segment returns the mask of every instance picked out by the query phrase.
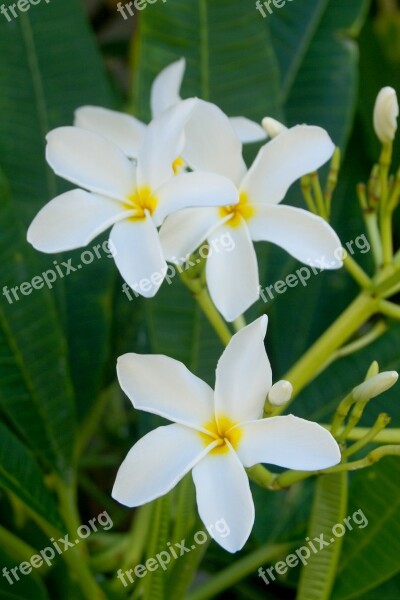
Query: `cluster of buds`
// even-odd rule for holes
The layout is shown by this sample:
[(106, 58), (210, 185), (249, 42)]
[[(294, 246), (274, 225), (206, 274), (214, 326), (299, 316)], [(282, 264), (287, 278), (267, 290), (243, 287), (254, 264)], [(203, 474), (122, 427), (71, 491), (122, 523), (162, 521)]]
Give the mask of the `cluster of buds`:
[[(375, 360), (371, 365), (366, 375), (365, 381), (354, 388), (344, 399), (340, 404), (335, 414), (332, 425), (331, 431), (338, 441), (344, 444), (358, 424), (368, 403), (374, 398), (382, 394), (394, 386), (398, 379), (398, 373), (395, 371), (389, 371), (379, 372), (379, 368), (378, 364)], [(343, 451), (343, 456), (348, 457), (375, 439), (378, 434), (390, 424), (391, 418), (385, 413), (381, 413), (374, 424), (357, 443)]]

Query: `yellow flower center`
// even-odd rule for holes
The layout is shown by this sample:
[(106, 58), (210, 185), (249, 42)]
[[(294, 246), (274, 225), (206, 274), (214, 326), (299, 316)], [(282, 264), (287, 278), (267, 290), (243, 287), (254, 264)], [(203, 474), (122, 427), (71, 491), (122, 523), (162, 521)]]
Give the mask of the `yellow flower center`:
[(240, 195), (238, 204), (234, 205), (219, 207), (219, 213), (222, 218), (230, 217), (226, 224), (233, 228), (240, 227), (243, 218), (246, 221), (253, 217), (255, 213), (255, 208), (251, 204), (249, 198), (245, 192), (241, 192)]
[(185, 164), (185, 162), (180, 156), (173, 161), (172, 166), (173, 170), (175, 175), (179, 174)]
[(131, 211), (135, 209), (136, 213), (128, 218), (133, 221), (143, 220), (146, 216), (146, 210), (151, 215), (153, 214), (158, 204), (158, 200), (152, 193), (151, 188), (145, 186), (136, 189), (133, 193), (129, 195), (123, 203), (124, 209)]
[(202, 426), (208, 432), (207, 434), (202, 432), (199, 434), (206, 446), (216, 441), (218, 442), (211, 452), (221, 454), (228, 452), (229, 448), (227, 442), (235, 449), (237, 448), (242, 437), (242, 429), (239, 427), (234, 427), (238, 424), (228, 417), (224, 415), (219, 415), (217, 419), (206, 423)]

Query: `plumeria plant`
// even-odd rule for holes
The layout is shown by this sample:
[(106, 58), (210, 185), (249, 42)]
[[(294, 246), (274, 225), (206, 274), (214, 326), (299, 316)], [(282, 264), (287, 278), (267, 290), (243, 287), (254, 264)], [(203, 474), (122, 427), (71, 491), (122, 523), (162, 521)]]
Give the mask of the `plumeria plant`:
[[(5, 517), (0, 524), (1, 598), (104, 600), (206, 600), (210, 598), (325, 600), (371, 600), (368, 589), (390, 595), (397, 584), (398, 482), (400, 467), (400, 412), (396, 405), (400, 308), (400, 252), (396, 230), (400, 197), (400, 177), (396, 141), (399, 108), (396, 90), (388, 85), (375, 90), (365, 132), (377, 160), (365, 169), (350, 159), (362, 146), (355, 134), (345, 155), (351, 111), (343, 113), (339, 125), (297, 108), (303, 99), (300, 84), (297, 91), (277, 36), (281, 30), (268, 25), (270, 85), (282, 88), (273, 105), (256, 85), (260, 110), (250, 110), (244, 89), (231, 91), (244, 105), (224, 101), (233, 85), (226, 78), (220, 95), (211, 92), (223, 69), (222, 62), (210, 68), (208, 49), (217, 32), (225, 40), (218, 18), (208, 38), (207, 19), (225, 6), (201, 2), (201, 60), (185, 51), (194, 34), (190, 26), (181, 26), (178, 50), (169, 38), (169, 6), (149, 6), (131, 47), (134, 88), (125, 111), (116, 111), (90, 93), (72, 106), (69, 121), (47, 114), (45, 98), (51, 75), (41, 83), (39, 57), (29, 59), (40, 114), (41, 180), (47, 180), (46, 195), (31, 203), (17, 176), (10, 186), (8, 165), (18, 154), (18, 141), (11, 143), (0, 182), (5, 266), (0, 331), (3, 340), (4, 390), (0, 394), (0, 501)], [(254, 30), (244, 22), (247, 44), (265, 44), (265, 28), (255, 10)], [(369, 532), (350, 527), (350, 515), (362, 514)], [(27, 45), (34, 46), (29, 21), (21, 18), (21, 31)], [(92, 525), (103, 510), (110, 530)], [(349, 32), (366, 17), (362, 9), (355, 20), (342, 29)], [(48, 8), (51, 24), (67, 10)], [(287, 119), (277, 105), (287, 93)], [(329, 37), (321, 28), (314, 52)], [(186, 20), (181, 0), (169, 0)], [(249, 88), (262, 63), (255, 72), (247, 65)], [(289, 37), (289, 21), (275, 17)], [(305, 61), (304, 83), (314, 74)], [(249, 9), (234, 1), (234, 15)], [(25, 161), (22, 180), (28, 179), (31, 167)], [(21, 195), (16, 212), (10, 194)], [(202, 83), (197, 90), (189, 82), (196, 78)], [(140, 90), (146, 81), (146, 103)], [(329, 95), (336, 91), (323, 80)], [(279, 67), (285, 77), (274, 80)], [(68, 77), (61, 90), (70, 91)]]

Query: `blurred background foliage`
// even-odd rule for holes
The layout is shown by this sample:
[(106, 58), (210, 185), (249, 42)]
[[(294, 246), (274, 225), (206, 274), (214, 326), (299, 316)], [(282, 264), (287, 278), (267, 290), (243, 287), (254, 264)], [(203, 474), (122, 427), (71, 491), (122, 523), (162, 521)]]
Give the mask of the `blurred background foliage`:
[[(42, 205), (68, 187), (49, 170), (44, 159), (45, 135), (51, 128), (72, 123), (74, 109), (87, 103), (128, 111), (148, 121), (151, 81), (164, 66), (183, 55), (188, 63), (181, 96), (196, 95), (218, 104), (229, 115), (243, 115), (258, 121), (268, 114), (290, 125), (303, 122), (324, 126), (344, 154), (340, 183), (333, 202), (332, 222), (344, 244), (365, 233), (354, 185), (366, 180), (380, 149), (372, 128), (372, 111), (377, 91), (388, 84), (400, 91), (400, 8), (396, 0), (294, 0), (264, 20), (251, 0), (170, 0), (156, 3), (126, 21), (117, 12), (114, 0), (52, 0), (34, 7), (10, 23), (0, 16), (0, 283), (11, 288), (53, 267), (53, 259), (78, 261), (80, 252), (54, 257), (35, 253), (26, 242), (26, 227)], [(3, 531), (21, 538), (34, 548), (44, 548), (47, 540), (28, 516), (37, 515), (58, 528), (63, 524), (50, 481), (54, 472), (65, 482), (78, 478), (81, 523), (107, 508), (114, 521), (113, 534), (128, 528), (132, 513), (111, 500), (110, 493), (116, 469), (136, 438), (158, 423), (156, 417), (134, 412), (115, 384), (115, 360), (125, 351), (165, 353), (186, 363), (188, 367), (212, 384), (215, 364), (223, 348), (177, 277), (152, 300), (127, 300), (112, 260), (104, 258), (56, 282), (52, 290), (42, 289), (10, 305), (3, 295), (0, 300), (0, 516), (1, 565), (15, 564), (22, 559)], [(361, 508), (371, 523), (365, 530), (346, 534), (331, 598), (335, 600), (400, 598), (400, 462), (390, 459), (350, 477), (348, 514)], [(249, 319), (266, 312), (270, 317), (267, 347), (276, 381), (342, 311), (358, 291), (349, 276), (343, 271), (314, 276), (306, 288), (296, 287), (266, 304), (261, 301), (249, 311)], [(356, 354), (337, 361), (300, 395), (293, 408), (296, 415), (327, 422), (340, 399), (363, 378), (371, 360), (378, 359), (381, 370), (400, 369), (399, 325), (388, 323), (388, 330), (376, 342)], [(257, 518), (252, 538), (238, 559), (258, 550), (268, 542), (301, 541), (306, 536), (315, 482), (306, 482), (273, 494), (254, 488)], [(44, 577), (34, 573), (13, 589), (0, 577), (0, 598), (80, 598), (80, 593), (61, 562)], [(266, 587), (254, 569), (248, 576), (215, 597), (245, 600), (296, 598), (299, 568)], [(300, 267), (279, 249), (262, 243), (258, 248), (262, 286), (270, 285)], [(362, 423), (368, 426), (382, 409), (392, 414), (394, 426), (400, 426), (398, 392), (396, 387), (374, 403)], [(201, 566), (203, 572), (219, 572), (236, 560), (212, 544)], [(299, 186), (294, 185), (286, 202), (303, 207)], [(354, 256), (369, 271), (372, 265), (370, 252)], [(251, 162), (259, 146), (246, 147), (246, 159)], [(400, 164), (400, 144), (396, 141), (394, 167)]]

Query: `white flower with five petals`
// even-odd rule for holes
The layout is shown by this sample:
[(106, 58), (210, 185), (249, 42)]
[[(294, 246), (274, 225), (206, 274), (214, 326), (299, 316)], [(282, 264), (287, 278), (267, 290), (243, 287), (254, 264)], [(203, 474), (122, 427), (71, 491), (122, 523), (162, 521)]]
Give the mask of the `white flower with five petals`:
[[(83, 106), (75, 111), (75, 125), (95, 132), (112, 141), (121, 148), (128, 157), (137, 158), (138, 150), (146, 129), (146, 125), (135, 117), (116, 111), (94, 106)], [(161, 115), (164, 111), (181, 102), (180, 90), (185, 70), (186, 62), (184, 58), (172, 63), (162, 70), (154, 80), (151, 90), (151, 109), (153, 119)], [(243, 116), (230, 118), (230, 123), (241, 142), (246, 143), (261, 141), (266, 137), (264, 129), (258, 124)], [(197, 119), (197, 115), (193, 115), (193, 119)]]
[[(31, 224), (28, 231), (28, 241), (38, 250), (49, 253), (61, 252), (85, 246), (98, 235), (112, 226), (110, 241), (115, 251), (114, 260), (124, 280), (134, 289), (139, 286), (140, 293), (148, 298), (154, 296), (163, 281), (167, 268), (159, 238), (157, 228), (170, 213), (188, 206), (220, 205), (238, 200), (237, 190), (227, 178), (213, 173), (187, 173), (175, 178), (173, 166), (185, 143), (183, 129), (198, 101), (193, 99), (184, 101), (165, 112), (148, 126), (140, 145), (136, 164), (127, 158), (121, 149), (102, 136), (77, 127), (62, 127), (49, 133), (47, 139), (46, 158), (55, 173), (84, 189), (76, 189), (56, 197), (43, 207)], [(147, 286), (140, 286), (141, 280), (149, 280)]]
[(143, 505), (167, 493), (191, 470), (194, 481), (199, 515), (206, 527), (223, 518), (231, 531), (227, 537), (213, 529), (210, 534), (222, 547), (231, 552), (239, 551), (248, 539), (254, 523), (254, 505), (245, 468), (261, 463), (268, 463), (291, 469), (320, 470), (337, 464), (340, 460), (340, 449), (330, 433), (317, 424), (291, 415), (262, 419), (264, 403), (272, 383), (271, 369), (264, 345), (268, 317), (263, 316), (234, 335), (217, 364), (215, 391), (187, 370), (182, 363), (167, 357), (127, 354), (119, 358), (117, 369), (120, 384), (135, 408), (159, 415), (174, 423), (159, 427), (146, 435), (133, 446), (118, 471), (112, 494), (122, 504), (131, 507)]
[[(208, 256), (206, 266), (206, 279), (212, 300), (226, 320), (233, 321), (259, 298), (259, 280), (257, 260), (252, 241), (269, 241), (281, 247), (298, 260), (309, 265), (327, 269), (336, 269), (343, 265), (337, 255), (341, 246), (339, 238), (330, 225), (321, 218), (305, 210), (280, 204), (291, 184), (304, 175), (315, 171), (330, 158), (334, 150), (334, 146), (326, 131), (318, 127), (302, 125), (286, 130), (261, 148), (252, 166), (247, 172), (241, 153), (241, 147), (232, 143), (232, 129), (225, 115), (214, 105), (213, 110), (213, 139), (218, 140), (215, 145), (210, 143), (209, 128), (204, 127), (204, 134), (190, 135), (189, 163), (192, 168), (224, 174), (236, 185), (239, 193), (239, 203), (234, 206), (204, 209), (186, 209), (167, 218), (160, 231), (160, 238), (167, 261), (174, 263), (182, 262), (181, 258), (193, 253), (206, 239), (213, 248), (221, 236), (229, 233), (234, 243), (234, 249), (229, 252), (213, 252)], [(198, 107), (198, 114), (211, 114), (211, 106), (201, 102)], [(197, 127), (201, 129), (201, 120), (197, 119)]]

